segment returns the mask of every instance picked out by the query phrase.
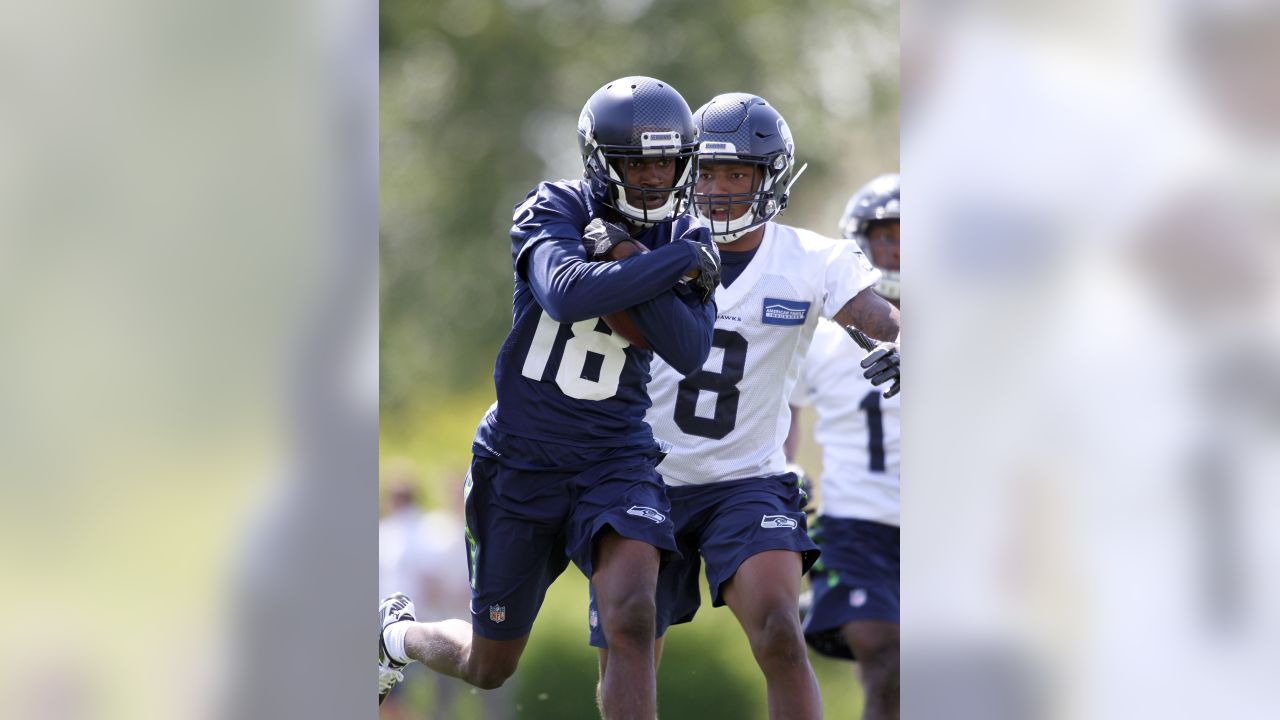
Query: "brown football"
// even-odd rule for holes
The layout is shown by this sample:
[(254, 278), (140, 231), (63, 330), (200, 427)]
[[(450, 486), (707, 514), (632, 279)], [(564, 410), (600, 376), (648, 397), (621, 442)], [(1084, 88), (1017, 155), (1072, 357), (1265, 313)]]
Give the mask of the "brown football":
[[(616, 333), (632, 345), (644, 349), (649, 349), (649, 345), (638, 327), (625, 310), (612, 313), (602, 317), (606, 324)], [(622, 241), (600, 260), (619, 260), (638, 253), (642, 254), (649, 252), (648, 248), (637, 242), (631, 241)]]

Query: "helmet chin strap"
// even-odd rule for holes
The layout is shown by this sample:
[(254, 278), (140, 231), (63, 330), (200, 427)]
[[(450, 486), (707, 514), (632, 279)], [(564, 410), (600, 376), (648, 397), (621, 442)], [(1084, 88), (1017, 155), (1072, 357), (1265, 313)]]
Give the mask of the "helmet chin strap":
[[(712, 237), (713, 241), (719, 244), (728, 244), (736, 241), (746, 234), (755, 229), (756, 225), (719, 235), (713, 234)], [(744, 219), (748, 214), (744, 214)]]
[(716, 232), (717, 222), (709, 217), (702, 214), (695, 203), (695, 211), (699, 219), (708, 223), (712, 231), (712, 238), (716, 243), (723, 244), (734, 242), (758, 226), (756, 222), (756, 212), (754, 207), (748, 208), (742, 216), (725, 221), (723, 225), (725, 232), (721, 233)]
[(630, 222), (640, 227), (646, 228), (651, 227), (666, 219), (674, 209), (676, 202), (674, 197), (675, 193), (670, 193), (665, 203), (659, 207), (648, 210), (631, 205), (626, 201), (624, 188), (616, 186), (614, 188), (616, 209)]

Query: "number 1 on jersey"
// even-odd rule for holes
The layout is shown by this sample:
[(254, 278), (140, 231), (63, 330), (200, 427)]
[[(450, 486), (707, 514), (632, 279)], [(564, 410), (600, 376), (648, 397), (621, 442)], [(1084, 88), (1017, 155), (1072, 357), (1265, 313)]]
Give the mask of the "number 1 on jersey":
[(881, 391), (873, 390), (864, 397), (859, 406), (866, 413), (869, 432), (868, 442), (869, 470), (876, 472), (885, 472), (885, 456), (883, 418), (881, 410)]

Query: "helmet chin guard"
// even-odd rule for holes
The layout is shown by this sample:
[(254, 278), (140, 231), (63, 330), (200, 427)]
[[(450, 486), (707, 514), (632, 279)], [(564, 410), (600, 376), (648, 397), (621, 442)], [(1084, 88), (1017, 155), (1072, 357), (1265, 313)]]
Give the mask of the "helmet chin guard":
[(900, 300), (901, 295), (900, 286), (900, 272), (882, 270), (881, 278), (875, 285), (874, 290), (877, 294), (886, 299), (895, 301)]

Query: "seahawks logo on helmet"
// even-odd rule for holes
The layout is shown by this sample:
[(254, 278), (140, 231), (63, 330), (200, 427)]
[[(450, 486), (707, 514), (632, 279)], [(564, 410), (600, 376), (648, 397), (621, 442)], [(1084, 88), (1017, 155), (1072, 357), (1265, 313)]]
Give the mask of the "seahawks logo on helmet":
[(586, 143), (594, 145), (594, 118), (589, 108), (584, 107), (577, 124), (578, 131)]
[[(787, 156), (794, 156), (795, 147), (792, 134), (784, 118), (779, 116), (777, 120), (778, 131), (784, 141)], [(775, 162), (775, 169), (782, 169), (776, 161)], [(780, 155), (779, 158), (784, 157)]]

